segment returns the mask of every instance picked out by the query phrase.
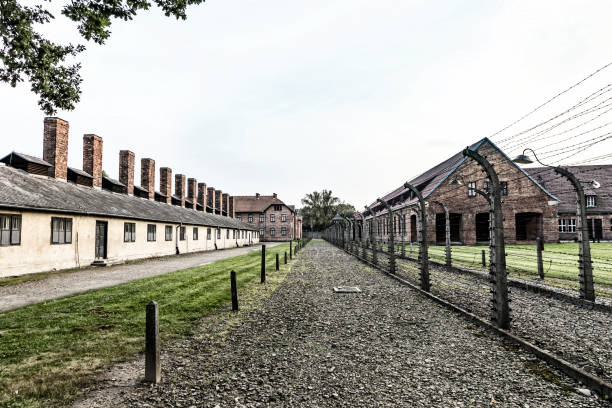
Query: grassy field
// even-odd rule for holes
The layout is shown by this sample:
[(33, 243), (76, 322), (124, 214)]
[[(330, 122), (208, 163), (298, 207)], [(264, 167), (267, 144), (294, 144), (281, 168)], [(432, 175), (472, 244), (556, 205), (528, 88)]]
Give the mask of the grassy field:
[[(546, 244), (542, 255), (545, 278), (545, 282), (557, 286), (575, 289), (579, 289), (578, 264), (578, 243), (553, 243)], [(537, 278), (537, 255), (535, 245), (506, 245), (507, 256), (506, 261), (510, 276), (525, 278)], [(591, 243), (593, 266), (594, 282), (600, 286), (598, 293), (605, 296), (612, 296), (612, 243)], [(481, 251), (485, 250), (487, 266), (488, 265), (489, 255), (488, 246), (452, 246), (452, 261), (454, 266), (462, 266), (476, 269), (487, 270), (488, 266), (483, 268), (481, 261)], [(440, 263), (445, 263), (445, 247), (440, 245), (433, 245), (428, 247), (430, 260)], [(415, 244), (413, 255), (416, 258), (418, 248)], [(406, 254), (409, 255), (409, 245), (406, 245)]]
[[(110, 364), (128, 359), (144, 351), (145, 305), (152, 299), (159, 304), (161, 342), (180, 336), (188, 335), (196, 323), (205, 315), (222, 306), (229, 307), (230, 293), (229, 271), (236, 270), (240, 300), (256, 292), (266, 292), (261, 294), (266, 297), (274, 286), (281, 282), (291, 265), (282, 265), (284, 251), (288, 251), (288, 243), (267, 249), (266, 261), (268, 277), (266, 286), (259, 283), (261, 253), (258, 251), (205, 265), (90, 292), (33, 305), (0, 314), (0, 407), (43, 407), (61, 405), (72, 399), (81, 387), (92, 381), (95, 374)], [(281, 273), (274, 271), (275, 253), (281, 253)]]

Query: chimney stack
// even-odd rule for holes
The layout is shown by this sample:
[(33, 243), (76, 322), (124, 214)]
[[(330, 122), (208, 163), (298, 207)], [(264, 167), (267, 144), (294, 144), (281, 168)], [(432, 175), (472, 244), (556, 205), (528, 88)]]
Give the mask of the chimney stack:
[(194, 209), (196, 209), (197, 201), (197, 180), (194, 178), (188, 178), (187, 181), (187, 199), (192, 202), (193, 208)]
[(134, 194), (134, 175), (135, 157), (134, 153), (128, 150), (121, 150), (119, 158), (119, 181), (125, 185), (127, 190), (127, 194)]
[(166, 203), (171, 203), (172, 193), (172, 169), (163, 166), (160, 170), (160, 193), (166, 196)]
[(141, 187), (148, 191), (149, 199), (154, 199), (155, 189), (155, 160), (148, 158), (142, 158), (141, 161)]
[(235, 199), (232, 195), (230, 198), (229, 196), (229, 211), (228, 216), (232, 217), (230, 218), (235, 218)]
[(221, 214), (222, 212), (222, 190), (216, 190), (215, 193), (215, 213)]
[(223, 194), (222, 195), (222, 213), (225, 212), (225, 216), (229, 216), (229, 194), (225, 193)]
[(207, 191), (206, 187), (206, 183), (198, 183), (197, 203), (201, 205), (202, 207), (202, 211), (206, 211), (207, 200), (206, 199)]
[(207, 195), (207, 202), (208, 206), (212, 209), (212, 213), (214, 214), (216, 209), (216, 199), (215, 195), (216, 191), (213, 187), (208, 187), (207, 190), (208, 194)]
[(91, 175), (93, 179), (93, 188), (102, 188), (102, 158), (103, 142), (102, 138), (94, 134), (85, 134), (83, 137), (83, 170)]
[(68, 140), (69, 126), (68, 122), (56, 117), (46, 117), (44, 120), (43, 147), (43, 159), (51, 164), (48, 175), (57, 179), (66, 180), (67, 176)]
[(273, 193), (273, 198), (277, 198), (277, 193)]
[(179, 198), (181, 207), (185, 207), (185, 199), (186, 193), (185, 195), (186, 176), (182, 174), (176, 174), (175, 177), (175, 193), (178, 198)]

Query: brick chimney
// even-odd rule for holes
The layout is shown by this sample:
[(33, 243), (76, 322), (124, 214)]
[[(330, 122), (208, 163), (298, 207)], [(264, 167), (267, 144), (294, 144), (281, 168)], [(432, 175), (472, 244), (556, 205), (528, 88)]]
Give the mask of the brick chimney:
[(160, 193), (166, 196), (166, 203), (171, 203), (172, 189), (172, 169), (167, 167), (161, 167), (160, 170)]
[(102, 158), (103, 142), (102, 138), (94, 134), (85, 134), (83, 137), (83, 170), (91, 175), (93, 179), (93, 187), (102, 188)]
[(206, 198), (207, 194), (206, 183), (198, 183), (197, 188), (198, 186), (197, 199), (197, 203), (201, 205), (202, 207), (202, 211), (206, 211), (206, 206), (207, 202)]
[(222, 212), (224, 211), (226, 214), (226, 216), (229, 216), (229, 194), (225, 193), (223, 194), (222, 195)]
[(216, 205), (216, 190), (212, 187), (208, 187), (207, 190), (208, 194), (207, 195), (207, 205), (212, 208), (212, 213), (215, 213)]
[(197, 198), (197, 180), (194, 178), (188, 178), (187, 181), (187, 198), (193, 205), (194, 210), (196, 208)]
[(155, 160), (148, 158), (142, 158), (141, 161), (141, 187), (147, 190), (149, 195), (149, 199), (154, 199), (155, 189)]
[(256, 193), (256, 199), (259, 199), (260, 197), (260, 193)]
[(215, 193), (215, 209), (220, 215), (221, 213), (223, 208), (222, 207), (222, 190), (216, 190)]
[(134, 194), (134, 173), (135, 157), (134, 153), (128, 150), (121, 150), (119, 156), (119, 181), (125, 185), (127, 190), (127, 194)]
[(67, 179), (68, 138), (69, 132), (69, 126), (68, 122), (56, 117), (46, 117), (44, 120), (43, 147), (43, 159), (51, 164), (48, 175), (57, 179), (63, 180)]
[(180, 206), (183, 207), (185, 206), (185, 197), (186, 176), (182, 174), (176, 174), (175, 177), (175, 195), (179, 198), (180, 202)]
[(230, 196), (229, 199), (229, 211), (228, 216), (232, 217), (230, 218), (235, 218), (235, 198), (232, 196)]
[(277, 193), (273, 193), (273, 198), (277, 198)]

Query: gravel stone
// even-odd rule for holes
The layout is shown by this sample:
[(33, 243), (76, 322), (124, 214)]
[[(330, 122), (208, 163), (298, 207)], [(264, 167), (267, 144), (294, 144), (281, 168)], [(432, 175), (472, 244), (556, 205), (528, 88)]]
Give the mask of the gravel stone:
[[(588, 396), (575, 392), (580, 385), (532, 356), (471, 323), (467, 320), (367, 266), (324, 241), (314, 240), (302, 250), (287, 278), (259, 309), (249, 313), (222, 336), (209, 336), (214, 326), (183, 340), (163, 345), (162, 380), (157, 386), (136, 381), (125, 385), (112, 399), (113, 407), (394, 407), (469, 407), (496, 404), (506, 407), (597, 407), (610, 406), (594, 395)], [(334, 294), (333, 286), (359, 286), (363, 292), (342, 295)], [(93, 399), (80, 401), (81, 406), (93, 407), (108, 405), (108, 401)]]

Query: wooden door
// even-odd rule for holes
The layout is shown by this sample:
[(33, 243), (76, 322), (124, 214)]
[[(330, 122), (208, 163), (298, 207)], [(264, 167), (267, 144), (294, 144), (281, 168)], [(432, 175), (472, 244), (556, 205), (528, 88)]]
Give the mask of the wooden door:
[(97, 221), (96, 224), (95, 247), (95, 259), (106, 259), (107, 255), (107, 222)]

